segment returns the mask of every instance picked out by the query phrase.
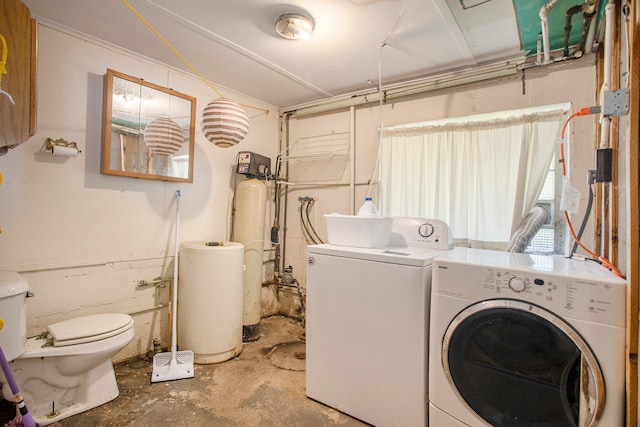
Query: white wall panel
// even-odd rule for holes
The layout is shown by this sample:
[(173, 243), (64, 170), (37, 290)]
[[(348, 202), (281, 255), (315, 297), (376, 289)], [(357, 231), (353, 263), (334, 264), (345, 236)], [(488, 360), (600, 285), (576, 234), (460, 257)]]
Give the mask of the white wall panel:
[[(511, 77), (431, 92), (408, 99), (391, 102), (383, 106), (381, 116), (378, 103), (357, 107), (355, 113), (355, 207), (356, 211), (364, 199), (375, 160), (379, 125), (389, 126), (415, 122), (517, 109), (572, 101), (574, 112), (581, 108), (596, 105), (596, 70), (593, 55), (578, 61), (570, 61), (543, 68), (526, 70), (523, 83), (522, 74)], [(326, 226), (323, 214), (334, 212), (349, 215), (349, 186), (317, 186), (291, 187), (288, 221), (288, 234), (285, 264), (294, 266), (294, 274), (299, 281), (304, 280), (306, 242), (300, 224), (297, 196), (310, 196), (318, 199), (313, 208), (313, 223), (323, 238), (326, 237)], [(588, 191), (586, 183), (587, 170), (592, 169), (598, 115), (578, 118), (572, 120), (570, 144), (567, 151), (571, 154), (569, 170), (573, 183), (581, 192), (581, 211), (574, 223), (579, 223), (587, 203)], [(343, 110), (324, 114), (290, 119), (289, 123), (291, 144), (298, 139), (331, 132), (349, 131), (349, 110)], [(583, 242), (588, 248), (593, 246), (592, 225), (589, 225), (583, 236)], [(375, 186), (372, 195), (376, 199)]]
[[(139, 281), (172, 276), (175, 221), (175, 190), (181, 189), (180, 240), (226, 240), (235, 162), (237, 151), (253, 151), (275, 159), (278, 148), (278, 116), (273, 107), (224, 88), (219, 88), (224, 95), (241, 103), (271, 110), (270, 114), (247, 108), (251, 128), (245, 140), (234, 148), (218, 148), (207, 141), (200, 130), (201, 109), (218, 95), (199, 79), (108, 45), (40, 25), (39, 32), (38, 133), (0, 159), (0, 167), (4, 180), (0, 188), (0, 269), (21, 271), (30, 282), (36, 296), (28, 300), (28, 326), (30, 334), (38, 333), (48, 323), (85, 314), (110, 311), (132, 313), (154, 308), (155, 300), (152, 288), (139, 289), (136, 285)], [(192, 184), (100, 175), (103, 76), (107, 67), (197, 97), (194, 179)], [(127, 357), (150, 349), (152, 338), (166, 335), (166, 308), (133, 315), (136, 322), (136, 339), (117, 358)], [(41, 152), (47, 137), (77, 142), (82, 152), (77, 157), (63, 158)], [(166, 305), (169, 286), (162, 290), (162, 300)], [(270, 228), (273, 217), (264, 219)]]

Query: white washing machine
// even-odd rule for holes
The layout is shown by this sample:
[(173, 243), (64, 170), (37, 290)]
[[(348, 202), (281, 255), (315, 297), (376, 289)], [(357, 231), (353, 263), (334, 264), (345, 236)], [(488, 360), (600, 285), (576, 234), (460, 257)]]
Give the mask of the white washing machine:
[(427, 422), (428, 394), (428, 333), (431, 268), (433, 258), (453, 248), (449, 227), (441, 221), (415, 218), (394, 218), (390, 246), (380, 249), (368, 249), (324, 244), (309, 246), (307, 250), (306, 285), (306, 395), (311, 398), (368, 423), (378, 426), (424, 426)]
[(457, 248), (434, 261), (433, 271), (429, 376), (429, 421), (433, 427), (498, 426), (523, 427), (624, 426), (625, 384), (625, 318), (626, 282), (595, 262), (570, 260), (562, 257), (534, 256), (504, 252)]

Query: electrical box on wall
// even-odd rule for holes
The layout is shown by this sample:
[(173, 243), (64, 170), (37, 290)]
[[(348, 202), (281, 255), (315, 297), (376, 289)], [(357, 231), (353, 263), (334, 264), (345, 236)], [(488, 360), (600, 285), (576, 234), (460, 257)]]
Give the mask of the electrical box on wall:
[(248, 151), (243, 151), (238, 153), (238, 161), (236, 171), (236, 173), (246, 175), (253, 178), (267, 179), (269, 177), (271, 168), (271, 159), (267, 157)]
[(603, 149), (598, 149), (596, 152), (596, 165), (595, 182), (612, 182), (612, 176), (613, 152), (611, 148), (607, 148)]

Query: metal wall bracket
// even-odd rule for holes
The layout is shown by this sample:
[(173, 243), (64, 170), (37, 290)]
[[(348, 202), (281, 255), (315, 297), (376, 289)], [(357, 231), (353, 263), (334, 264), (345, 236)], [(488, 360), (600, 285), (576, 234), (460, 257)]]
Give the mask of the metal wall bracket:
[(166, 282), (173, 280), (168, 278), (166, 279), (162, 279), (161, 277), (157, 277), (151, 281), (140, 280), (137, 284), (137, 288), (149, 286), (153, 286), (165, 288), (165, 283)]
[(603, 102), (603, 116), (623, 116), (629, 113), (630, 93), (628, 87), (623, 89), (604, 91)]

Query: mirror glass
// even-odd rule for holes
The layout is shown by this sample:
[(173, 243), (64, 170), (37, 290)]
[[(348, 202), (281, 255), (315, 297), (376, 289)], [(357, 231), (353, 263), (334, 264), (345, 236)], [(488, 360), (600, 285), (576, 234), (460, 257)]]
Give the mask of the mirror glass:
[(103, 136), (101, 173), (105, 174), (170, 181), (193, 182), (194, 131), (196, 98), (110, 69), (105, 76), (104, 89)]

